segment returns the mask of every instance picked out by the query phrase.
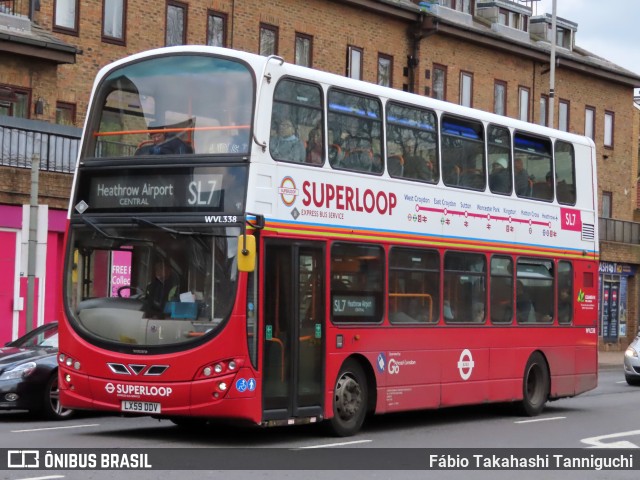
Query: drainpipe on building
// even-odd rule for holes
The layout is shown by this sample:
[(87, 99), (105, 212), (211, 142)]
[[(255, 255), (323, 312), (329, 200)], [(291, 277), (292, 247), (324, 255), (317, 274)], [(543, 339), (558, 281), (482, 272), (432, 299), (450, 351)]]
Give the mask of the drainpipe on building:
[(412, 44), (412, 54), (408, 56), (407, 60), (408, 74), (408, 91), (412, 93), (420, 93), (416, 91), (416, 71), (419, 64), (420, 46), (420, 42), (424, 36), (423, 29), (423, 25), (425, 17), (425, 13), (421, 12), (415, 24), (409, 28), (408, 34)]
[(421, 12), (418, 20), (415, 25), (409, 29), (409, 35), (412, 40), (413, 54), (409, 58), (408, 72), (409, 74), (409, 91), (413, 93), (423, 94), (422, 93), (415, 91), (416, 87), (416, 71), (419, 61), (420, 49), (420, 45), (423, 39), (425, 39), (438, 32), (438, 25), (436, 17)]
[(25, 324), (25, 329), (27, 333), (34, 328), (34, 311), (37, 311), (37, 300), (35, 296), (36, 259), (37, 245), (38, 207), (38, 190), (40, 158), (35, 155), (32, 156), (31, 177), (30, 207), (29, 222), (28, 247), (27, 276), (27, 294)]

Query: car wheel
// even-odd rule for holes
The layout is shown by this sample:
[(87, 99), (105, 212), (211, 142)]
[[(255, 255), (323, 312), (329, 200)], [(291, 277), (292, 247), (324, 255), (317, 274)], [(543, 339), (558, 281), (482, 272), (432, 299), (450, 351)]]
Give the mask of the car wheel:
[(535, 352), (531, 356), (528, 361), (525, 368), (523, 380), (523, 399), (518, 405), (518, 410), (520, 414), (527, 416), (537, 416), (542, 412), (548, 399), (550, 388), (550, 380), (547, 362), (539, 352)]
[(363, 424), (367, 412), (368, 398), (368, 387), (365, 373), (359, 363), (351, 359), (346, 361), (342, 367), (338, 375), (334, 389), (333, 398), (333, 416), (329, 421), (330, 429), (333, 434), (343, 437), (351, 436), (357, 433)]
[(51, 420), (61, 420), (71, 418), (75, 413), (72, 409), (63, 408), (60, 403), (60, 398), (58, 378), (58, 373), (56, 369), (50, 377), (46, 387), (43, 402), (43, 406), (39, 413), (45, 418)]
[(633, 376), (625, 374), (625, 379), (629, 386), (640, 386), (640, 377), (636, 376)]

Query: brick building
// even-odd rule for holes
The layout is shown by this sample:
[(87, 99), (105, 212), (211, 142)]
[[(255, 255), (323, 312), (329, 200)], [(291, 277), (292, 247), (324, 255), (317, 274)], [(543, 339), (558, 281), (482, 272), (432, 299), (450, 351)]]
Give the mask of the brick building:
[[(534, 122), (590, 136), (597, 146), (601, 229), (601, 337), (604, 348), (621, 348), (638, 329), (640, 290), (635, 271), (640, 263), (640, 236), (634, 219), (640, 114), (632, 103), (633, 87), (640, 87), (640, 77), (580, 48), (577, 24), (568, 19), (557, 19), (555, 105), (553, 119), (548, 115), (552, 18), (534, 11), (534, 2), (503, 0), (436, 0), (265, 0), (258, 3), (241, 0), (192, 0), (156, 2), (137, 0), (0, 0), (0, 130), (1, 176), (0, 191), (0, 260), (15, 272), (0, 289), (0, 342), (15, 336), (24, 313), (19, 299), (23, 297), (25, 216), (23, 204), (28, 203), (30, 159), (14, 160), (5, 141), (9, 128), (17, 129), (8, 117), (47, 122), (51, 137), (73, 137), (71, 126), (82, 126), (96, 70), (111, 61), (145, 49), (178, 44), (212, 44), (264, 54), (278, 54), (285, 60)], [(55, 168), (43, 167), (38, 201), (49, 206), (47, 230), (52, 243), (45, 241), (46, 269), (58, 267), (50, 258), (61, 258), (61, 231), (70, 181), (70, 162), (52, 162)], [(40, 297), (39, 320), (51, 320), (60, 286), (57, 277), (46, 272), (46, 295), (51, 295), (51, 307)], [(42, 124), (31, 122), (31, 129), (40, 130)]]

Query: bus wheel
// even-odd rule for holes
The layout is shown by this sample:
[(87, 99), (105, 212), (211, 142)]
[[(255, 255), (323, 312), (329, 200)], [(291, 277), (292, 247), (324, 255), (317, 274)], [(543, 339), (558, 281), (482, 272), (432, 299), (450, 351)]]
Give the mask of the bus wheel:
[(368, 395), (366, 377), (362, 368), (355, 360), (347, 360), (342, 367), (339, 374), (334, 388), (333, 401), (333, 416), (330, 420), (331, 431), (338, 436), (351, 436), (357, 433), (360, 429), (364, 421), (367, 411)]
[(541, 413), (548, 399), (550, 388), (550, 380), (548, 366), (544, 358), (539, 352), (535, 352), (529, 359), (525, 368), (523, 380), (523, 400), (518, 406), (519, 413), (528, 416), (536, 416)]

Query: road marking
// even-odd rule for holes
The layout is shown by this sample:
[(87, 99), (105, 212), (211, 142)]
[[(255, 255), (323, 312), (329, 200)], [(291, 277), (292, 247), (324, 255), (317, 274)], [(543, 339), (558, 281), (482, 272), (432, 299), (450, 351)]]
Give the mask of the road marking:
[(628, 382), (624, 381), (618, 381), (614, 383), (618, 384), (625, 384)]
[(316, 445), (301, 447), (297, 448), (298, 450), (301, 449), (306, 449), (325, 448), (329, 448), (338, 446), (342, 446), (355, 444), (366, 443), (372, 442), (372, 440), (360, 440), (356, 441), (346, 442), (334, 443), (330, 444)]
[(65, 478), (65, 476), (61, 475), (50, 475), (52, 476), (37, 477), (33, 477), (22, 479), (20, 480), (43, 480), (56, 479)]
[(612, 442), (603, 443), (601, 440), (606, 440), (620, 437), (640, 435), (640, 430), (635, 430), (633, 431), (623, 432), (586, 438), (581, 440), (581, 442), (591, 446), (591, 448), (640, 448), (635, 444), (629, 441), (623, 440)]
[(531, 423), (549, 421), (555, 420), (566, 419), (566, 417), (564, 416), (559, 416), (557, 417), (551, 417), (535, 419), (527, 420), (517, 421), (513, 422), (517, 424)]
[(87, 424), (83, 425), (66, 426), (56, 427), (51, 427), (34, 429), (18, 430), (11, 431), (11, 433), (17, 433), (34, 432), (50, 430), (70, 429), (77, 428), (83, 428), (100, 426), (100, 424)]

